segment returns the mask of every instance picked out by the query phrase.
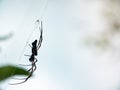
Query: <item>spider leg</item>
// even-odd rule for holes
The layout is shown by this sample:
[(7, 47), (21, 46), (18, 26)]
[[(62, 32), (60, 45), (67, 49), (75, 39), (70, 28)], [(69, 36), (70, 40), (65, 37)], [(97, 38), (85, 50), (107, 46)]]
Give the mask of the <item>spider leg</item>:
[(33, 68), (33, 71), (35, 71), (37, 67), (36, 64), (37, 60), (36, 57), (34, 62), (32, 62), (32, 67), (27, 71), (31, 71)]
[(32, 75), (34, 71), (32, 67), (32, 70), (27, 78), (25, 78), (25, 80), (21, 82), (17, 83), (13, 83), (13, 84), (10, 83), (10, 85), (15, 85), (21, 84), (26, 82)]
[(35, 71), (37, 68), (35, 63), (34, 62), (34, 67), (33, 71)]
[[(36, 64), (35, 63), (37, 62), (37, 58), (36, 61), (32, 63), (32, 67), (28, 70), (30, 73), (32, 72), (33, 73), (36, 70), (37, 67), (36, 67)], [(12, 79), (16, 79), (16, 80), (23, 80), (27, 78), (12, 78)], [(32, 71), (31, 71), (32, 70)], [(31, 71), (31, 72), (30, 71)]]
[(31, 48), (33, 47), (29, 44), (29, 45)]
[(30, 57), (32, 55), (28, 55), (24, 54), (24, 56), (29, 56)]
[(38, 61), (35, 57), (35, 61), (33, 62), (32, 63), (32, 67), (27, 71), (31, 71), (33, 68), (33, 71), (35, 71), (37, 67), (36, 64), (37, 60)]
[(33, 65), (29, 70), (28, 68), (28, 72), (29, 72), (33, 69)]
[(18, 65), (25, 66), (32, 66), (29, 64), (27, 65), (21, 64)]
[(35, 64), (33, 65), (32, 66), (28, 71), (30, 72), (31, 70), (35, 71), (36, 69), (36, 65)]
[(11, 79), (20, 80), (25, 80), (27, 78), (13, 78)]
[(41, 44), (43, 39), (42, 35), (43, 31), (43, 27), (42, 22), (41, 20), (41, 27), (39, 27), (40, 33), (39, 41), (37, 47), (37, 51), (41, 46)]
[(34, 71), (37, 69), (36, 62), (39, 61), (35, 58), (36, 61), (34, 63)]
[(14, 84), (10, 83), (9, 85), (16, 85), (24, 83), (33, 75), (30, 74), (24, 81), (17, 83), (12, 83)]

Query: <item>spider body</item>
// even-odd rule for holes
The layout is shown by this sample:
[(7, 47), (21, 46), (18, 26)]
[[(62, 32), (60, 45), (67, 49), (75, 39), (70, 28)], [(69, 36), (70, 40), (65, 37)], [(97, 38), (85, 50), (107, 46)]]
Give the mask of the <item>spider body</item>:
[(33, 43), (32, 41), (32, 54), (36, 56), (37, 56), (37, 41), (36, 39)]
[(29, 59), (30, 62), (34, 62), (35, 58), (34, 54), (32, 54)]

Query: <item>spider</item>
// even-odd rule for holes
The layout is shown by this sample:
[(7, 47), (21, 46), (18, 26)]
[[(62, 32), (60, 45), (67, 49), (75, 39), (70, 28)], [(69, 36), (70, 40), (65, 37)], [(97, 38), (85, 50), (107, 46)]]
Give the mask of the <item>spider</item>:
[[(42, 28), (42, 21), (41, 21), (41, 27), (39, 27), (39, 30), (40, 30), (40, 37), (39, 37), (39, 41), (37, 39), (33, 41), (32, 44), (30, 45), (29, 43), (29, 46), (33, 49), (31, 50), (32, 54), (31, 55), (25, 55), (25, 56), (29, 56), (30, 57), (29, 60), (31, 62), (31, 68), (28, 70), (29, 71), (29, 75), (26, 78), (18, 79), (18, 80), (23, 80), (22, 82), (19, 82), (19, 83), (14, 83), (9, 85), (17, 85), (17, 84), (21, 84), (27, 81), (32, 76), (37, 67), (36, 65), (36, 62), (38, 61), (35, 56), (37, 56), (38, 55), (38, 50), (40, 49), (43, 38), (42, 33), (43, 33), (43, 28)], [(17, 79), (17, 78), (14, 78), (14, 79)], [(39, 21), (37, 20), (37, 22)], [(37, 42), (39, 43), (37, 44)], [(31, 45), (33, 45), (31, 46)], [(28, 65), (27, 65), (28, 66)]]

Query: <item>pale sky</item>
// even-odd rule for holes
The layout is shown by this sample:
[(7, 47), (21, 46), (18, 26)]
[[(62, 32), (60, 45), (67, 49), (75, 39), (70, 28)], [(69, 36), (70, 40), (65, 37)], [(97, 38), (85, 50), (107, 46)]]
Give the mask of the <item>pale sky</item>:
[(43, 36), (43, 41), (42, 46), (38, 52), (39, 54), (37, 57), (38, 60), (37, 65), (37, 69), (34, 73), (34, 77), (32, 77), (25, 83), (20, 85), (12, 86), (7, 84), (9, 83), (20, 82), (15, 80), (9, 80), (3, 83), (1, 86), (4, 90), (28, 90), (26, 89), (33, 90), (118, 90), (119, 83), (120, 79), (119, 67), (119, 63), (115, 64), (112, 60), (110, 62), (107, 60), (112, 59), (109, 54), (105, 55), (97, 53), (89, 47), (85, 46), (84, 42), (86, 35), (93, 33), (98, 30), (102, 29), (101, 24), (102, 21), (100, 17), (100, 10), (102, 6), (101, 2), (93, 0), (90, 2), (87, 0), (1, 0), (0, 5), (0, 28), (1, 32), (0, 35), (5, 35), (6, 33), (13, 32), (13, 36), (10, 40), (1, 43), (2, 52), (0, 57), (3, 59), (0, 62), (5, 64), (10, 63), (17, 65), (21, 63), (29, 63), (28, 58), (24, 57), (24, 53), (29, 53), (28, 49), (30, 49), (26, 42), (31, 43), (34, 32), (36, 36), (40, 36), (35, 28), (35, 21), (42, 18), (44, 31)]

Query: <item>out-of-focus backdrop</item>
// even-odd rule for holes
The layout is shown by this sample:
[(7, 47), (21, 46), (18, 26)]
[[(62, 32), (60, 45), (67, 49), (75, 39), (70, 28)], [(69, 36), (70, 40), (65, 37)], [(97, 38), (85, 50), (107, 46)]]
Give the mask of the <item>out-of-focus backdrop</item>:
[(38, 30), (35, 27), (36, 23), (34, 22), (38, 19), (43, 21), (43, 41), (42, 46), (38, 52), (37, 60), (38, 59), (37, 65), (37, 69), (34, 73), (34, 76), (29, 79), (26, 83), (18, 85), (10, 85), (7, 83), (14, 83), (19, 81), (11, 79), (5, 81), (0, 83), (0, 88), (3, 90), (28, 90), (26, 89), (33, 90), (120, 90), (120, 19), (120, 0), (0, 0), (0, 65), (11, 64), (21, 66), (18, 64), (25, 64), (29, 63), (29, 57), (25, 57), (24, 54), (29, 54), (30, 48), (28, 44), (31, 44), (34, 35), (38, 40), (39, 34)]

